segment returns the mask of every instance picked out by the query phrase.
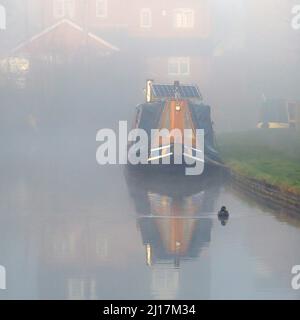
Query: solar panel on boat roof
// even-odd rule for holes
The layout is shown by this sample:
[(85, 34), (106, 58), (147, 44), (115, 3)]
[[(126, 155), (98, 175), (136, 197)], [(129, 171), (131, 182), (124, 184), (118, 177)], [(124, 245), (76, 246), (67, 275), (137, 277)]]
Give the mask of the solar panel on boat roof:
[[(175, 89), (174, 85), (167, 85), (153, 84), (152, 87), (153, 92), (154, 96), (158, 98), (175, 97)], [(181, 85), (177, 88), (179, 93), (182, 98), (201, 98), (201, 96), (199, 90), (196, 86), (188, 85)]]

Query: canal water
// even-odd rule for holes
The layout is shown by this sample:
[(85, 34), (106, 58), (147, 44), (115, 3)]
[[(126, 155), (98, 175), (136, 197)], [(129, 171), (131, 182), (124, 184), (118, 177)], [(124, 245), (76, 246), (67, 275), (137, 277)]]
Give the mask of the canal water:
[[(14, 105), (5, 101), (10, 110), (1, 121), (0, 198), (0, 264), (6, 270), (6, 290), (0, 290), (0, 299), (274, 299), (300, 299), (300, 292), (292, 289), (292, 267), (300, 264), (300, 217), (295, 217), (281, 209), (272, 209), (245, 195), (228, 180), (222, 171), (213, 171), (202, 177), (188, 178), (169, 173), (132, 171), (121, 165), (99, 166), (96, 162), (96, 132), (102, 128), (116, 128), (119, 120), (131, 119), (134, 104), (129, 99), (125, 106), (121, 95), (113, 103), (89, 101), (84, 103), (74, 101), (62, 102), (71, 108), (59, 106), (39, 105), (29, 93), (31, 103)], [(229, 220), (219, 221), (217, 214), (220, 208), (225, 205), (230, 213)]]
[[(216, 299), (247, 298), (254, 299), (300, 298), (300, 292), (291, 288), (292, 267), (300, 263), (300, 219), (287, 214), (284, 210), (272, 210), (252, 200), (236, 189), (224, 176), (222, 172), (213, 172), (204, 177), (190, 179), (165, 173), (140, 172), (121, 166), (102, 167), (96, 164), (94, 135), (80, 141), (78, 136), (59, 135), (54, 131), (39, 141), (35, 132), (31, 137), (23, 136), (4, 146), (1, 157), (0, 208), (0, 264), (6, 268), (6, 290), (0, 290), (0, 299)], [(229, 221), (218, 221), (217, 212), (224, 204), (230, 213)]]

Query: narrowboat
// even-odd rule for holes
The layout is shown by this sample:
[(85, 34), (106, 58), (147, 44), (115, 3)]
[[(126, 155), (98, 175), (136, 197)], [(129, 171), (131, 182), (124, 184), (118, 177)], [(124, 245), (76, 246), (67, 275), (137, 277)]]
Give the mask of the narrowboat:
[[(148, 163), (153, 164), (169, 164), (172, 166), (176, 164), (193, 165), (198, 161), (204, 163), (204, 168), (208, 165), (221, 165), (220, 157), (216, 147), (215, 135), (211, 118), (211, 108), (203, 102), (203, 99), (198, 86), (194, 85), (181, 84), (178, 80), (172, 84), (157, 84), (152, 80), (148, 80), (146, 84), (145, 95), (146, 102), (137, 106), (133, 128), (138, 129), (143, 129), (147, 134), (150, 140), (147, 145)], [(158, 132), (166, 128), (170, 135), (167, 140), (152, 133), (156, 128)], [(203, 135), (200, 149), (197, 138), (200, 131)], [(180, 133), (181, 140), (170, 133), (175, 131)], [(133, 147), (129, 152), (136, 152)], [(170, 162), (165, 162), (167, 157)]]
[(300, 101), (291, 101), (284, 99), (265, 98), (264, 96), (261, 108), (260, 122), (257, 124), (257, 128), (262, 129), (294, 129), (300, 127)]

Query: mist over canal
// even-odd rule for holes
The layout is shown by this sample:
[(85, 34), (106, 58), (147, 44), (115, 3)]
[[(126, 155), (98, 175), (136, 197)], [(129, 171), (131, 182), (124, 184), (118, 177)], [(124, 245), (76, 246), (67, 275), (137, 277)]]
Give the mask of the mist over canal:
[[(122, 102), (124, 118), (133, 111), (131, 102), (135, 99), (126, 92), (122, 97), (114, 95), (104, 101), (96, 85), (87, 92), (94, 95), (94, 102), (87, 104), (81, 93), (76, 96), (76, 90), (62, 96), (57, 104), (46, 108), (48, 115), (38, 120), (36, 128), (26, 123), (16, 131), (15, 127), (7, 128), (1, 136), (1, 176), (0, 235), (1, 263), (7, 270), (7, 290), (0, 292), (1, 298), (56, 299), (82, 298), (87, 299), (116, 298), (124, 299), (243, 298), (299, 298), (299, 292), (291, 289), (291, 268), (299, 262), (300, 223), (297, 217), (293, 218), (283, 210), (273, 210), (247, 197), (232, 185), (220, 169), (206, 177), (176, 177), (163, 174), (149, 175), (129, 170), (124, 166), (99, 166), (95, 160), (96, 143), (94, 134), (100, 126), (116, 127), (120, 117), (117, 111)], [(217, 212), (225, 204), (230, 212), (230, 217), (224, 227), (218, 219)], [(19, 119), (26, 120), (27, 115), (40, 111), (29, 103), (24, 105)], [(12, 105), (20, 100), (15, 95), (11, 107), (20, 112), (18, 105)], [(69, 116), (68, 108), (72, 108), (72, 117)], [(176, 250), (176, 242), (181, 244)]]

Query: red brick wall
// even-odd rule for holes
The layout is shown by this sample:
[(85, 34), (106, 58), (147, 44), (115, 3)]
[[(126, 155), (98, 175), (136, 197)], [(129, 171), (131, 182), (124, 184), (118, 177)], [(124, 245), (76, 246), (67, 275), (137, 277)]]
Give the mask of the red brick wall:
[[(199, 1), (191, 0), (163, 0), (159, 1), (137, 0), (131, 0), (132, 6), (129, 15), (129, 31), (131, 35), (147, 37), (147, 36), (159, 38), (182, 37), (202, 37), (204, 38), (209, 36), (211, 32), (210, 9), (210, 5), (208, 0), (197, 0)], [(194, 10), (194, 27), (191, 29), (178, 29), (174, 27), (174, 10), (178, 8), (186, 8)], [(152, 12), (152, 28), (146, 29), (140, 27), (140, 12), (142, 8), (149, 8)]]
[[(83, 26), (87, 26), (92, 29), (115, 29), (124, 28), (128, 30), (130, 36), (162, 38), (183, 37), (190, 37), (205, 38), (210, 36), (211, 32), (211, 25), (210, 4), (210, 0), (157, 0), (153, 1), (145, 0), (108, 0), (107, 17), (96, 17), (96, 0), (75, 0), (75, 15), (73, 18), (74, 21)], [(43, 26), (48, 26), (54, 23), (56, 20), (53, 15), (53, 0), (30, 0), (30, 6), (33, 12), (39, 11), (43, 21)], [(178, 29), (174, 27), (174, 10), (178, 8), (194, 9), (194, 27), (190, 29)], [(148, 29), (140, 28), (140, 16), (142, 7), (151, 9), (152, 15), (152, 27)]]

